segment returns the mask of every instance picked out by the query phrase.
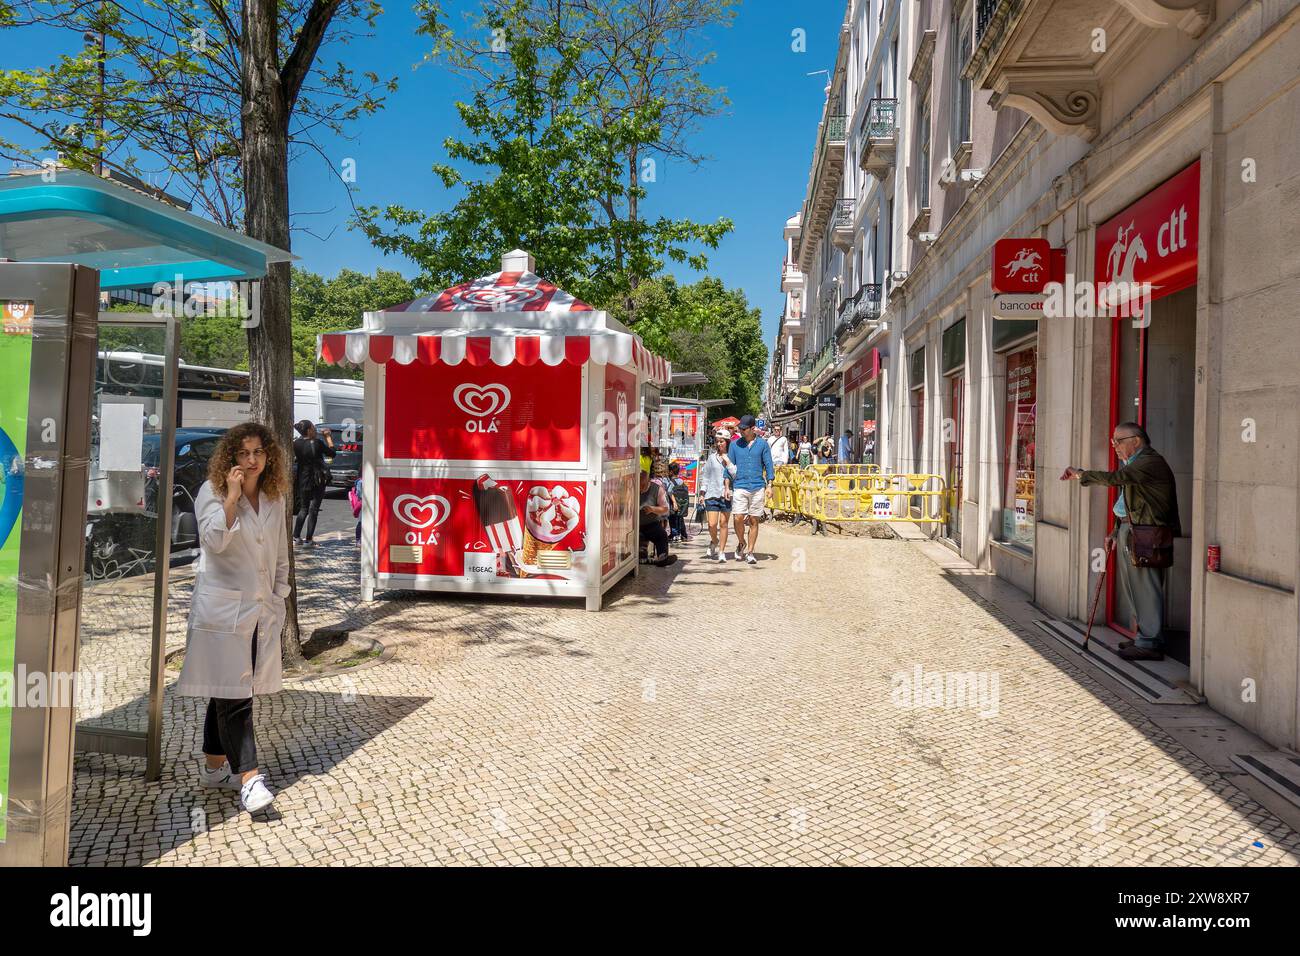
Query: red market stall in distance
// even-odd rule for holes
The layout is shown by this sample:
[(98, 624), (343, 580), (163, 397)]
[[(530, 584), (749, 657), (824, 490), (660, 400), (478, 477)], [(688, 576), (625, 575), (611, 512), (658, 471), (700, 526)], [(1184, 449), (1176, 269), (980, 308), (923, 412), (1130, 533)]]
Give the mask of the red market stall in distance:
[(364, 601), (387, 589), (581, 597), (589, 610), (599, 610), (604, 593), (638, 564), (638, 441), (644, 441), (643, 385), (665, 385), (672, 375), (669, 363), (648, 351), (625, 326), (535, 275), (532, 256), (518, 250), (503, 256), (501, 272), (365, 316), (363, 329), (318, 337), (318, 355), (323, 362), (365, 369), (361, 582)]

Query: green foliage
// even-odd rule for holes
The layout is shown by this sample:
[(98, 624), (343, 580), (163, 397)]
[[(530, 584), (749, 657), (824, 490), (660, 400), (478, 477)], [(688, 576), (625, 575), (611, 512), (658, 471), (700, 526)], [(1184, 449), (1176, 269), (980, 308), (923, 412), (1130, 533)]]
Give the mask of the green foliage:
[[(750, 308), (743, 290), (726, 288), (719, 279), (710, 277), (682, 287), (671, 275), (644, 280), (633, 293), (633, 308), (638, 317), (637, 330), (647, 347), (671, 360), (676, 371), (700, 371), (710, 379), (708, 385), (682, 389), (689, 397), (729, 399), (731, 404), (710, 409), (710, 418), (759, 412), (768, 356), (761, 335), (761, 311)], [(610, 310), (615, 317), (626, 318), (620, 305)]]
[[(103, 35), (103, 46), (93, 41), (41, 68), (0, 70), (0, 157), (36, 164), (55, 160), (72, 168), (91, 169), (98, 162), (188, 198), (218, 224), (241, 230), (244, 222), (243, 87), (240, 62), (244, 52), (242, 0), (216, 0), (178, 4), (152, 0), (70, 3), (65, 0), (0, 0), (0, 48), (22, 42), (17, 30), (49, 30), (77, 37)], [(325, 42), (341, 45), (372, 30), (382, 9), (376, 0), (343, 0), (342, 4), (278, 4), (281, 62), (271, 65), (284, 77), (294, 76), (288, 138), (291, 145), (324, 154), (319, 139), (346, 135), (353, 121), (378, 111), (397, 82), (369, 72), (357, 73), (340, 62), (315, 64), (297, 48), (297, 39), (324, 21)], [(22, 130), (22, 142), (8, 130)]]
[(655, 274), (668, 260), (703, 269), (708, 263), (697, 247), (713, 248), (733, 228), (729, 219), (701, 225), (685, 219), (646, 219), (629, 212), (629, 205), (646, 194), (636, 177), (627, 177), (627, 157), (662, 141), (664, 116), (673, 105), (654, 97), (615, 112), (604, 109), (603, 75), (584, 75), (590, 50), (561, 24), (531, 17), (526, 0), (506, 4), (487, 2), (482, 27), (502, 47), (496, 51), (468, 50), (443, 26), (430, 27), (441, 52), (463, 67), (471, 57), (493, 65), (477, 72), (478, 86), (470, 101), (457, 106), (470, 137), (444, 141), (449, 161), (432, 166), (445, 189), (462, 196), (449, 211), (430, 216), (401, 206), (363, 208), (359, 213), (358, 225), (381, 250), (403, 254), (419, 265), (418, 287), (433, 291), (498, 270), (501, 253), (521, 247), (534, 254), (541, 274), (581, 299), (600, 307), (625, 298), (641, 276)]
[(329, 280), (296, 266), (292, 271), (291, 298), (295, 376), (303, 377), (360, 377), (360, 371), (316, 364), (316, 338), (318, 334), (353, 329), (361, 325), (364, 313), (408, 301), (419, 295), (411, 283), (395, 271), (379, 269), (371, 276), (346, 268)]

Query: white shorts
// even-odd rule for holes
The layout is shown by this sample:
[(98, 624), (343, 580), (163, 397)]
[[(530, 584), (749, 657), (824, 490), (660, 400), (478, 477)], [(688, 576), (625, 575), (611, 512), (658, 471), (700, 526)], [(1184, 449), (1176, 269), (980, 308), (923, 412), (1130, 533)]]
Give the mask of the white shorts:
[(743, 515), (760, 517), (764, 514), (766, 494), (766, 488), (760, 488), (755, 490), (737, 489), (733, 490), (731, 513), (735, 515)]

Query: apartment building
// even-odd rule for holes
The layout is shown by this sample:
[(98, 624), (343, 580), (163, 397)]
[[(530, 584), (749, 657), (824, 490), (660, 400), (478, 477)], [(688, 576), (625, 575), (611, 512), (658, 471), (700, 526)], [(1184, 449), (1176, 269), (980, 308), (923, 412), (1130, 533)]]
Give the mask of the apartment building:
[[(1118, 421), (1138, 420), (1176, 472), (1182, 530), (1167, 587), (1168, 660), (1146, 669), (1151, 682), (1185, 682), (1227, 715), (1278, 746), (1300, 747), (1300, 537), (1295, 533), (1300, 512), (1300, 323), (1295, 322), (1300, 281), (1300, 171), (1294, 163), (1300, 113), (1300, 9), (1279, 0), (866, 0), (848, 5), (809, 180), (796, 256), (806, 280), (805, 354), (812, 358), (786, 396), (819, 433), (850, 424), (860, 456), (890, 471), (936, 475), (949, 492), (945, 521), (920, 526), (979, 567), (994, 570), (1058, 620), (1084, 619), (1098, 577), (1113, 497), (1058, 478), (1065, 467), (1114, 467), (1108, 436)], [(1087, 286), (1064, 312), (1024, 321), (993, 290), (993, 245), (1004, 238), (1045, 240), (1062, 262), (1067, 291), (1123, 275), (1151, 282), (1153, 299), (1140, 312), (1097, 306)], [(1110, 583), (1097, 618), (1125, 634), (1131, 611)], [(1220, 569), (1206, 570), (1209, 545), (1221, 548)]]

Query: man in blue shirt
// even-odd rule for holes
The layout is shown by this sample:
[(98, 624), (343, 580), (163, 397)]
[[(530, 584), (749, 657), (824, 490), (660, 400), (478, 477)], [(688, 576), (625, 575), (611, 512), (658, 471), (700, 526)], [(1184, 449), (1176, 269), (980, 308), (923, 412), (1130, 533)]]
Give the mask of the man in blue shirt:
[(731, 508), (738, 542), (736, 556), (738, 560), (742, 557), (751, 565), (758, 563), (754, 553), (758, 532), (759, 520), (764, 513), (765, 501), (775, 475), (775, 468), (770, 448), (766, 440), (756, 436), (756, 421), (753, 415), (743, 415), (739, 421), (739, 436), (730, 443), (728, 458), (737, 467), (732, 481), (733, 493)]
[(838, 452), (838, 463), (843, 464), (847, 464), (851, 462), (852, 456), (852, 432), (849, 430), (845, 430), (839, 441)]

